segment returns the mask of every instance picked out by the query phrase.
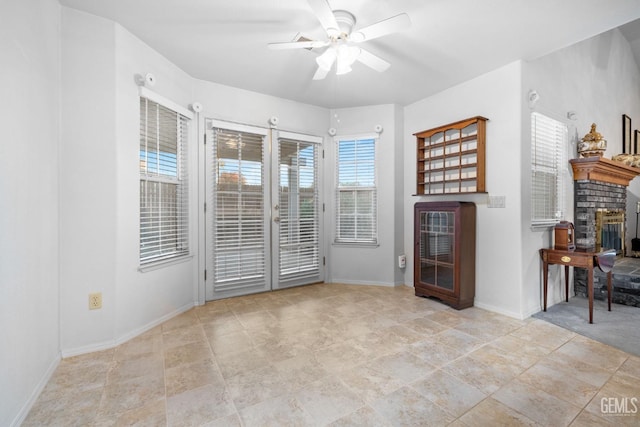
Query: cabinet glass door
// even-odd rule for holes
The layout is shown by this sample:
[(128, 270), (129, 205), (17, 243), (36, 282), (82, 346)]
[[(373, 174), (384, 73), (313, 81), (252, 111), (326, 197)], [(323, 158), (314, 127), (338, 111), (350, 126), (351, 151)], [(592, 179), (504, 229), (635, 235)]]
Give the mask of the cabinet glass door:
[(428, 284), (452, 291), (454, 290), (454, 261), (455, 257), (454, 248), (454, 213), (449, 211), (420, 212), (420, 240), (419, 244), (420, 262), (420, 282)]

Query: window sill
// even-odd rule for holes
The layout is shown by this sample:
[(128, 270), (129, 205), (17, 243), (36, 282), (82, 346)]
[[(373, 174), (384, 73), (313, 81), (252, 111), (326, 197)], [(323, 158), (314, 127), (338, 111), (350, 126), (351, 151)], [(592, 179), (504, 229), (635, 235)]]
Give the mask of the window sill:
[(348, 242), (337, 242), (333, 241), (332, 246), (343, 247), (350, 247), (371, 248), (375, 248), (380, 246), (379, 243), (353, 242), (354, 243)]
[(138, 271), (143, 273), (156, 270), (174, 265), (183, 263), (189, 261), (194, 257), (190, 254), (186, 254), (154, 262), (139, 266)]
[(541, 232), (548, 231), (554, 228), (555, 227), (555, 223), (553, 224), (541, 224), (531, 225), (530, 227), (531, 231), (537, 232)]

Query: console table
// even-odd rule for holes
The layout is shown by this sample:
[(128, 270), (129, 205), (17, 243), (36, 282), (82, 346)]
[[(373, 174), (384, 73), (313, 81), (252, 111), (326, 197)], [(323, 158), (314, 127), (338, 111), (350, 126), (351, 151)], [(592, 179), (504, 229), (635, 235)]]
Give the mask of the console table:
[(572, 250), (540, 249), (540, 253), (543, 263), (543, 278), (544, 310), (546, 313), (547, 307), (548, 269), (549, 264), (565, 265), (565, 290), (566, 300), (568, 303), (568, 295), (569, 285), (568, 280), (569, 274), (569, 266), (584, 268), (588, 270), (588, 277), (587, 290), (589, 302), (589, 323), (593, 323), (593, 301), (594, 291), (593, 287), (594, 267), (598, 266), (603, 271), (607, 273), (608, 311), (611, 311), (612, 285), (612, 270), (615, 259), (615, 252), (608, 251), (602, 252), (594, 252), (578, 249)]

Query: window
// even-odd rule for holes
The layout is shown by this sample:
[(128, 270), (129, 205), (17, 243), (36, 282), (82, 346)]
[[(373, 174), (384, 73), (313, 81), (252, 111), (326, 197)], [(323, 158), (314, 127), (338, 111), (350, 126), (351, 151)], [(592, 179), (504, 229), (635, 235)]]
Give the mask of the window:
[(531, 156), (532, 160), (531, 169), (531, 226), (540, 226), (553, 225), (563, 218), (565, 208), (563, 169), (567, 164), (566, 153), (568, 142), (568, 129), (566, 124), (534, 111), (531, 116)]
[(143, 265), (188, 254), (188, 195), (186, 159), (187, 151), (188, 118), (181, 114), (142, 96), (140, 103), (140, 264)]
[(362, 138), (360, 139), (342, 139), (337, 141), (336, 216), (336, 233), (335, 242), (340, 243), (358, 243), (377, 244), (377, 204), (375, 138)]

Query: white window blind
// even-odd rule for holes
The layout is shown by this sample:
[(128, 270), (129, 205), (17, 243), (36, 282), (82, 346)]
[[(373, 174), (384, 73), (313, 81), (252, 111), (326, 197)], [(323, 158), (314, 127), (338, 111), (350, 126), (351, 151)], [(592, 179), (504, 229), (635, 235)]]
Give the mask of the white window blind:
[(188, 233), (188, 191), (187, 156), (188, 118), (147, 98), (140, 97), (140, 264), (143, 265), (188, 254), (189, 250)]
[(335, 241), (339, 243), (377, 243), (377, 203), (375, 138), (364, 138), (362, 139), (345, 139), (337, 141), (337, 165), (336, 170), (337, 174), (336, 207), (336, 234)]
[(264, 170), (264, 136), (241, 131), (213, 128), (215, 181), (214, 200), (214, 230), (213, 241), (214, 263), (214, 280), (217, 291), (228, 290), (264, 285), (266, 270), (264, 200), (265, 175)]
[(531, 116), (531, 156), (532, 160), (531, 169), (531, 226), (551, 225), (563, 218), (565, 203), (563, 169), (567, 164), (566, 154), (568, 139), (568, 129), (566, 124), (534, 111)]
[(318, 179), (317, 172), (319, 144), (280, 137), (278, 141), (279, 186), (278, 190), (279, 204), (279, 276), (280, 280), (287, 280), (298, 279), (318, 274), (319, 268), (319, 224), (320, 216), (318, 202)]

